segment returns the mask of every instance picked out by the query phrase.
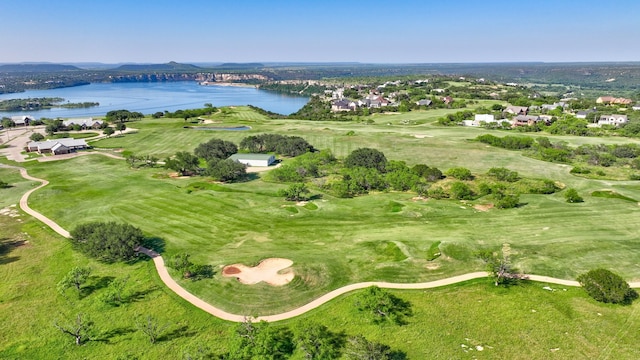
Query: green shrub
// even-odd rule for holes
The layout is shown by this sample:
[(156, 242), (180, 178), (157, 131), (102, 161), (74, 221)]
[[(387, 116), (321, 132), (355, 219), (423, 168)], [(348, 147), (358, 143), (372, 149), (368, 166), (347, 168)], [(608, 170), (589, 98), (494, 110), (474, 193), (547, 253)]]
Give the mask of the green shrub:
[(584, 201), (583, 199), (574, 188), (568, 188), (564, 195), (566, 202), (571, 203), (579, 203)]
[(618, 275), (606, 269), (599, 268), (590, 271), (585, 274), (580, 275), (577, 279), (588, 294), (597, 301), (606, 303), (623, 304), (629, 304), (638, 297), (638, 293), (630, 287), (628, 283)]
[(577, 166), (575, 167), (573, 167), (570, 172), (572, 174), (587, 174), (591, 173), (591, 171), (590, 169)]
[(518, 180), (519, 179), (519, 175), (516, 171), (512, 171), (506, 168), (502, 167), (495, 167), (490, 169), (486, 174), (495, 178), (500, 181), (514, 182)]
[(459, 182), (455, 182), (451, 185), (450, 192), (452, 198), (460, 200), (468, 200), (473, 198), (473, 193), (469, 187), (469, 186), (462, 182), (457, 181)]
[(630, 180), (640, 180), (640, 174), (631, 174), (629, 177)]
[(463, 167), (456, 167), (448, 170), (446, 173), (447, 176), (450, 176), (459, 180), (470, 180), (473, 178), (472, 174), (470, 170)]

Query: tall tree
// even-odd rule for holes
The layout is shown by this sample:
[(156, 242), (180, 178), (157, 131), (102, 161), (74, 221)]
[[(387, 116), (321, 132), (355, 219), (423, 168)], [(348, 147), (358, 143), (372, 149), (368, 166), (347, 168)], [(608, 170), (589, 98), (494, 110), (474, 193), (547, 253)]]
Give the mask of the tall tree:
[(412, 315), (411, 304), (395, 296), (387, 291), (376, 286), (371, 286), (363, 291), (356, 299), (356, 305), (359, 310), (369, 313), (372, 317), (374, 323), (380, 323), (385, 321), (389, 321), (399, 324), (406, 324), (405, 318)]
[(209, 161), (213, 159), (226, 159), (230, 156), (238, 152), (238, 148), (234, 143), (215, 138), (203, 143), (199, 144), (194, 150), (194, 154), (199, 157)]

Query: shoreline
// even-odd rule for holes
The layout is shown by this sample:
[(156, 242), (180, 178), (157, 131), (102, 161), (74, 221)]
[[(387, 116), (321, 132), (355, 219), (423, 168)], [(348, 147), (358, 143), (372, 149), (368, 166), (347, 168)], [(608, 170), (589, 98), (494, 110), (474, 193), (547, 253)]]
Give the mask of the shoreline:
[(221, 82), (212, 82), (205, 81), (197, 83), (202, 86), (210, 86), (231, 87), (238, 87), (253, 88), (257, 88), (257, 85), (241, 83)]

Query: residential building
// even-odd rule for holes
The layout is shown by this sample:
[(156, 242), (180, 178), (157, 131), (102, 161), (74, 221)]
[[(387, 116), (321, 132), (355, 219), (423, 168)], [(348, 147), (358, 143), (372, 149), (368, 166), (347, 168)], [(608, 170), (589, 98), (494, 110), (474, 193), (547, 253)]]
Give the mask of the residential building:
[(239, 162), (248, 166), (265, 167), (269, 166), (275, 162), (275, 156), (267, 154), (258, 154), (252, 153), (242, 154), (238, 153), (230, 156), (229, 159)]
[(601, 115), (598, 121), (598, 126), (604, 125), (608, 125), (619, 126), (623, 124), (626, 124), (628, 121), (627, 115), (613, 114), (611, 115)]
[(48, 140), (38, 142), (32, 141), (27, 144), (26, 151), (31, 152), (36, 151), (41, 154), (47, 153), (51, 153), (55, 155), (65, 154), (79, 150), (88, 148), (87, 142), (83, 139), (63, 138), (62, 139)]

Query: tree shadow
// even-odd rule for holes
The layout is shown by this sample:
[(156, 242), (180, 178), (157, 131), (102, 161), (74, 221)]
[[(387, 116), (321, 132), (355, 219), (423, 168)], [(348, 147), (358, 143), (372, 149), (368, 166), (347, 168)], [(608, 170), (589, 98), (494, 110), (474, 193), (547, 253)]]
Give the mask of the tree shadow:
[(101, 276), (103, 277), (95, 276), (89, 276), (90, 284), (85, 286), (80, 289), (79, 298), (82, 299), (101, 289), (105, 288), (116, 278), (112, 276)]
[(408, 359), (407, 354), (403, 351), (399, 350), (395, 350), (389, 353), (389, 359), (392, 360), (404, 360)]
[(185, 337), (193, 337), (198, 333), (194, 330), (189, 329), (188, 325), (182, 325), (164, 334), (157, 338), (157, 341), (170, 341), (178, 338)]
[(165, 244), (166, 244), (165, 240), (161, 238), (156, 236), (151, 236), (153, 237), (149, 237), (145, 238), (142, 245), (147, 248), (153, 250), (158, 253), (162, 254), (165, 250)]
[(315, 194), (311, 196), (307, 199), (312, 200), (319, 200), (323, 198), (323, 194)]
[(126, 299), (122, 302), (124, 303), (128, 303), (137, 302), (142, 300), (146, 297), (145, 296), (160, 289), (156, 286), (154, 286), (144, 290), (136, 291), (126, 296)]
[[(96, 338), (91, 340), (96, 342), (113, 343), (118, 343), (111, 340), (115, 337), (125, 336), (135, 332), (137, 330), (132, 327), (121, 327), (106, 331), (98, 335)], [(127, 339), (121, 339), (124, 340), (129, 340)]]
[(7, 238), (2, 238), (0, 241), (0, 265), (9, 263), (14, 262), (21, 258), (17, 256), (7, 256), (16, 248), (27, 244), (27, 242), (23, 240), (15, 240)]

